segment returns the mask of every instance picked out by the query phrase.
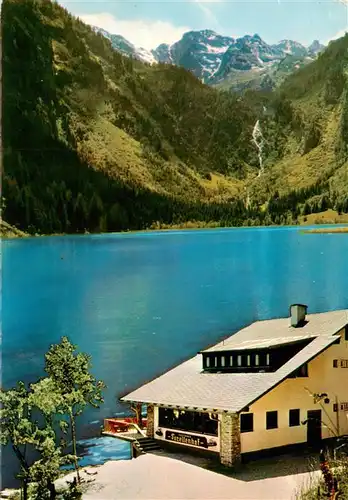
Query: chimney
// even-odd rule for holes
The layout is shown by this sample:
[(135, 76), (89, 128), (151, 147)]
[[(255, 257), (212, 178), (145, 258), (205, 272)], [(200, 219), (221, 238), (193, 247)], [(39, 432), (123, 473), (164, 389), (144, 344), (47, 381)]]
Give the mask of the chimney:
[(297, 328), (295, 327), (300, 327), (304, 325), (306, 323), (307, 305), (299, 304), (292, 304), (290, 307), (290, 314), (291, 326)]

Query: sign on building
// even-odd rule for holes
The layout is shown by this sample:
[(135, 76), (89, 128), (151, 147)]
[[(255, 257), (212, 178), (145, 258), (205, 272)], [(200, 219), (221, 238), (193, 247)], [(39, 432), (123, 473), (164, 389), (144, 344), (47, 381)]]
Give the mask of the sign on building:
[(192, 446), (204, 448), (213, 447), (217, 444), (215, 440), (211, 439), (207, 440), (206, 436), (200, 436), (180, 433), (167, 430), (165, 432), (165, 439), (174, 442), (181, 444), (185, 444), (189, 446)]

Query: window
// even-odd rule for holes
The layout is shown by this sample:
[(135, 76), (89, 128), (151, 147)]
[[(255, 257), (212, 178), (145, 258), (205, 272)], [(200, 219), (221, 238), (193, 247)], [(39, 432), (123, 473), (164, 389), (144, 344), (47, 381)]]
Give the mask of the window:
[(240, 432), (243, 433), (249, 432), (253, 432), (253, 413), (249, 413), (245, 414), (241, 414), (240, 419)]
[(270, 411), (266, 413), (266, 429), (273, 429), (278, 428), (278, 412), (276, 411)]
[(267, 353), (266, 358), (266, 365), (269, 366), (270, 364), (270, 354)]
[(341, 368), (348, 368), (348, 360), (344, 359), (342, 359), (341, 362)]
[(289, 412), (289, 426), (291, 427), (300, 425), (300, 410), (298, 409), (290, 409)]
[(206, 412), (196, 412), (177, 409), (159, 408), (159, 426), (165, 428), (211, 435), (218, 436), (218, 420), (214, 418), (214, 414), (210, 414)]
[(338, 361), (339, 360), (335, 359), (333, 361), (333, 366), (334, 368), (338, 368)]
[(210, 358), (208, 355), (206, 358), (206, 367), (209, 368), (210, 366)]
[(303, 365), (292, 373), (292, 374), (289, 375), (289, 378), (295, 378), (308, 377), (308, 365), (306, 364), (304, 365)]
[(257, 353), (255, 356), (255, 365), (258, 366), (259, 366), (259, 356)]
[(243, 356), (239, 355), (238, 354), (237, 361), (239, 367), (242, 366), (242, 357)]
[(348, 402), (344, 402), (342, 403), (334, 403), (333, 406), (333, 410), (334, 412), (338, 412), (339, 410), (348, 411)]
[(250, 366), (251, 364), (251, 358), (249, 354), (247, 357), (247, 366)]
[(217, 356), (215, 356), (214, 361), (214, 366), (217, 367), (218, 365), (218, 360)]
[(345, 328), (345, 340), (348, 341), (348, 325), (346, 325)]
[(308, 364), (305, 364), (301, 366), (298, 371), (298, 377), (308, 377)]
[(222, 356), (221, 361), (221, 366), (224, 367), (225, 367), (225, 356)]
[(233, 367), (233, 357), (231, 354), (230, 359), (230, 367)]

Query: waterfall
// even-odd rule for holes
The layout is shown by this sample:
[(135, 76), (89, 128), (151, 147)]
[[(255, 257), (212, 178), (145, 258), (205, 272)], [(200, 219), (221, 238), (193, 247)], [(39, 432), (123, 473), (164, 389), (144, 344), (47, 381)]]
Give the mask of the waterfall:
[(255, 145), (257, 148), (258, 152), (259, 166), (259, 170), (258, 177), (260, 177), (264, 170), (263, 163), (263, 155), (262, 157), (264, 143), (264, 139), (261, 128), (259, 119), (257, 120), (253, 129), (252, 136), (252, 140)]
[(249, 184), (244, 187), (243, 198), (244, 206), (246, 210), (252, 209), (250, 208), (252, 207), (253, 191), (252, 186)]
[(251, 207), (251, 201), (250, 192), (248, 188), (246, 188), (246, 195), (245, 208), (248, 209)]

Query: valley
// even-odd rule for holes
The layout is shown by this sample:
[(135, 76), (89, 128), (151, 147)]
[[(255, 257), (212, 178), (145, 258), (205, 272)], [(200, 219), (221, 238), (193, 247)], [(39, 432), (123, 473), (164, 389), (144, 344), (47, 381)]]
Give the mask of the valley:
[[(4, 0), (2, 11), (3, 33), (3, 145), (4, 149), (3, 216), (8, 223), (29, 234), (41, 234), (135, 230), (185, 224), (244, 225), (291, 224), (312, 213), (334, 210), (339, 214), (348, 212), (348, 136), (347, 59), (348, 35), (332, 42), (311, 61), (285, 77), (286, 70), (275, 87), (249, 88), (236, 92), (208, 85), (187, 69), (163, 62), (148, 64), (114, 49), (112, 41), (75, 17), (56, 3), (25, 0)], [(234, 65), (241, 63), (235, 52), (237, 42), (228, 48)], [(293, 43), (293, 58), (304, 57), (301, 47)], [(274, 54), (289, 49), (289, 44), (272, 48)], [(260, 37), (254, 34), (254, 41), (266, 50)], [(125, 38), (124, 51), (129, 50)], [(205, 37), (214, 36), (207, 30)]]

